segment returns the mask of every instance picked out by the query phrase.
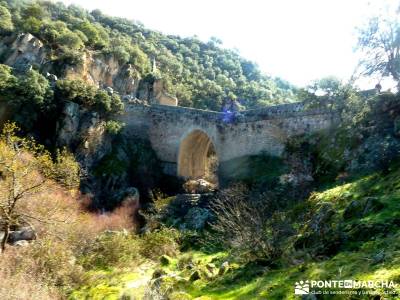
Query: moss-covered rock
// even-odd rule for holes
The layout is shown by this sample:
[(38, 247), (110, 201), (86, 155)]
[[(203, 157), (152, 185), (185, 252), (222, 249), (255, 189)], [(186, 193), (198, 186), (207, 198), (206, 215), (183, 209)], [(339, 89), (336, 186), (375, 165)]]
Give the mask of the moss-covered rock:
[(379, 201), (377, 197), (366, 197), (360, 200), (354, 200), (351, 202), (349, 204), (346, 208), (343, 213), (343, 218), (345, 219), (360, 218), (379, 211), (383, 209), (384, 205)]
[(189, 280), (191, 282), (193, 282), (197, 280), (201, 279), (201, 274), (199, 270), (196, 270), (190, 275)]
[(167, 255), (162, 255), (160, 258), (160, 264), (163, 266), (167, 266), (171, 264), (171, 258)]

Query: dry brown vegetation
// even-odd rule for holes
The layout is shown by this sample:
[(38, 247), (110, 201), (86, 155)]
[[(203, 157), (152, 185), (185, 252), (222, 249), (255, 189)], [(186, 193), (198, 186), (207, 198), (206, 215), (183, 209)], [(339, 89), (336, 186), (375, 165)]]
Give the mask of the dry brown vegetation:
[(179, 248), (177, 241), (180, 235), (174, 230), (164, 229), (138, 237), (135, 218), (139, 204), (138, 200), (128, 197), (112, 212), (101, 213), (88, 210), (91, 199), (78, 193), (79, 179), (79, 167), (72, 155), (65, 151), (57, 152), (54, 159), (44, 148), (33, 141), (21, 138), (15, 135), (16, 128), (15, 124), (8, 124), (0, 136), (0, 232), (13, 231), (29, 225), (34, 231), (35, 240), (17, 245), (10, 245), (11, 240), (3, 237), (4, 251), (0, 251), (0, 299), (64, 299), (75, 289), (81, 286), (90, 285), (91, 278), (88, 271), (102, 268), (135, 266), (147, 260), (157, 260), (162, 254), (175, 255)]
[(28, 201), (25, 208), (33, 215), (38, 216), (32, 222), (39, 238), (26, 247), (18, 247), (8, 246), (5, 251), (0, 257), (0, 299), (55, 299), (62, 298), (63, 291), (84, 283), (86, 279), (84, 274), (84, 270), (77, 260), (96, 245), (102, 232), (126, 229), (131, 232), (135, 227), (132, 216), (132, 205), (127, 202), (113, 212), (101, 215), (83, 210), (79, 200), (80, 196), (65, 190), (54, 183), (49, 183), (42, 192), (37, 194)]

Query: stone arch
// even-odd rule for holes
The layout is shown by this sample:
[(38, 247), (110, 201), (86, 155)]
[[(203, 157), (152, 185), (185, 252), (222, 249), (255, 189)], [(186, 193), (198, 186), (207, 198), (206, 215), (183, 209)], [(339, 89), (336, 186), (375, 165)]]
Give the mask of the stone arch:
[(195, 129), (188, 134), (183, 139), (180, 143), (179, 147), (178, 162), (178, 176), (185, 178), (200, 178), (205, 176), (207, 172), (209, 165), (210, 154), (217, 156), (216, 149), (211, 138), (202, 130)]

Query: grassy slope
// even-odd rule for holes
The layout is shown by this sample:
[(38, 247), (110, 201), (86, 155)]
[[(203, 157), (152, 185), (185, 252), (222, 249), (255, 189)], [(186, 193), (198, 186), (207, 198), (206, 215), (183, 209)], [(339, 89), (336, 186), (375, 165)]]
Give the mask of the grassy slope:
[[(315, 207), (324, 202), (331, 202), (338, 215), (342, 215), (345, 208), (352, 200), (361, 199), (365, 197), (376, 197), (385, 207), (377, 213), (370, 214), (360, 219), (343, 220), (343, 229), (356, 223), (367, 228), (372, 228), (378, 224), (387, 224), (390, 229), (388, 233), (375, 235), (361, 241), (348, 241), (340, 252), (330, 258), (312, 259), (305, 252), (297, 251), (291, 259), (297, 259), (296, 265), (282, 262), (277, 270), (258, 266), (247, 266), (243, 267), (233, 264), (230, 271), (224, 275), (210, 274), (193, 283), (189, 281), (176, 287), (183, 292), (177, 299), (296, 299), (293, 291), (295, 281), (310, 279), (320, 280), (329, 279), (346, 279), (371, 280), (382, 279), (400, 282), (400, 233), (398, 229), (400, 217), (400, 169), (394, 169), (388, 175), (374, 174), (360, 177), (348, 183), (332, 186), (314, 194), (304, 203), (292, 208), (293, 213), (302, 209)], [(84, 288), (79, 292), (75, 292), (73, 299), (117, 299), (123, 290), (133, 295), (140, 296), (139, 291), (133, 289), (129, 292), (129, 283), (142, 279), (126, 273), (121, 275), (119, 270), (93, 282), (93, 286)], [(180, 267), (180, 262), (187, 260), (193, 261), (196, 269), (205, 270), (208, 263), (212, 262), (218, 267), (226, 257), (226, 253), (219, 253), (210, 255), (199, 252), (184, 252), (167, 266), (162, 268), (167, 272), (176, 274), (187, 279), (193, 271)], [(104, 284), (108, 287), (109, 296), (104, 298)], [(326, 299), (348, 299), (343, 296), (330, 297)], [(148, 276), (154, 268), (142, 272)], [(114, 278), (114, 287), (118, 286), (114, 290), (109, 278)], [(384, 258), (379, 260), (375, 258), (383, 254)]]
[[(192, 296), (207, 296), (212, 299), (296, 299), (293, 292), (294, 283), (299, 280), (314, 279), (347, 279), (370, 280), (384, 279), (400, 282), (400, 231), (393, 230), (384, 236), (374, 236), (367, 241), (347, 243), (343, 251), (328, 259), (317, 261), (309, 259), (306, 255), (302, 258), (304, 262), (294, 266), (285, 267), (275, 270), (266, 270), (262, 271), (255, 268), (239, 269), (206, 284), (197, 283), (188, 290)], [(392, 171), (389, 175), (374, 174), (356, 179), (349, 183), (338, 185), (312, 195), (304, 207), (309, 205), (313, 206), (323, 202), (331, 202), (338, 213), (342, 214), (346, 206), (353, 200), (360, 199), (367, 196), (377, 197), (385, 206), (383, 210), (366, 216), (360, 219), (346, 221), (343, 225), (348, 226), (356, 222), (360, 225), (371, 226), (378, 224), (391, 224), (400, 218), (400, 169)], [(377, 262), (375, 258), (384, 251), (384, 261)], [(257, 272), (264, 272), (258, 276)], [(299, 209), (294, 206), (293, 210)], [(344, 299), (338, 296), (337, 299)]]

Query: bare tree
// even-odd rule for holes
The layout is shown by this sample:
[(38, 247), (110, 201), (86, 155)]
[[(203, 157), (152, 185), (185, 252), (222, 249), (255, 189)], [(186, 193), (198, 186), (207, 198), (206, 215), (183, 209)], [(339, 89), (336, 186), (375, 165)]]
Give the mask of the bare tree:
[(358, 47), (364, 56), (359, 65), (363, 68), (363, 74), (366, 75), (380, 74), (382, 76), (391, 76), (397, 83), (398, 87), (400, 87), (400, 32), (399, 11), (395, 16), (391, 16), (388, 14), (377, 16), (370, 19), (367, 25), (359, 30), (359, 36)]
[(219, 192), (215, 199), (211, 202), (211, 208), (216, 218), (215, 222), (212, 225), (213, 230), (217, 233), (217, 237), (223, 245), (235, 251), (235, 255), (249, 261), (256, 260), (263, 260), (270, 261), (282, 254), (281, 241), (290, 234), (290, 229), (286, 223), (283, 215), (268, 210), (275, 210), (275, 206), (271, 206), (268, 199), (250, 199), (249, 192), (243, 185), (238, 185)]
[(50, 155), (31, 140), (17, 137), (15, 134), (17, 127), (13, 124), (6, 124), (0, 139), (0, 223), (0, 227), (4, 234), (0, 242), (0, 249), (2, 253), (5, 249), (6, 243), (9, 237), (10, 229), (14, 226), (18, 226), (29, 223), (29, 219), (37, 219), (37, 217), (31, 215), (23, 209), (23, 202), (29, 199), (41, 191), (42, 191), (47, 180), (44, 173), (49, 172), (52, 162)]

